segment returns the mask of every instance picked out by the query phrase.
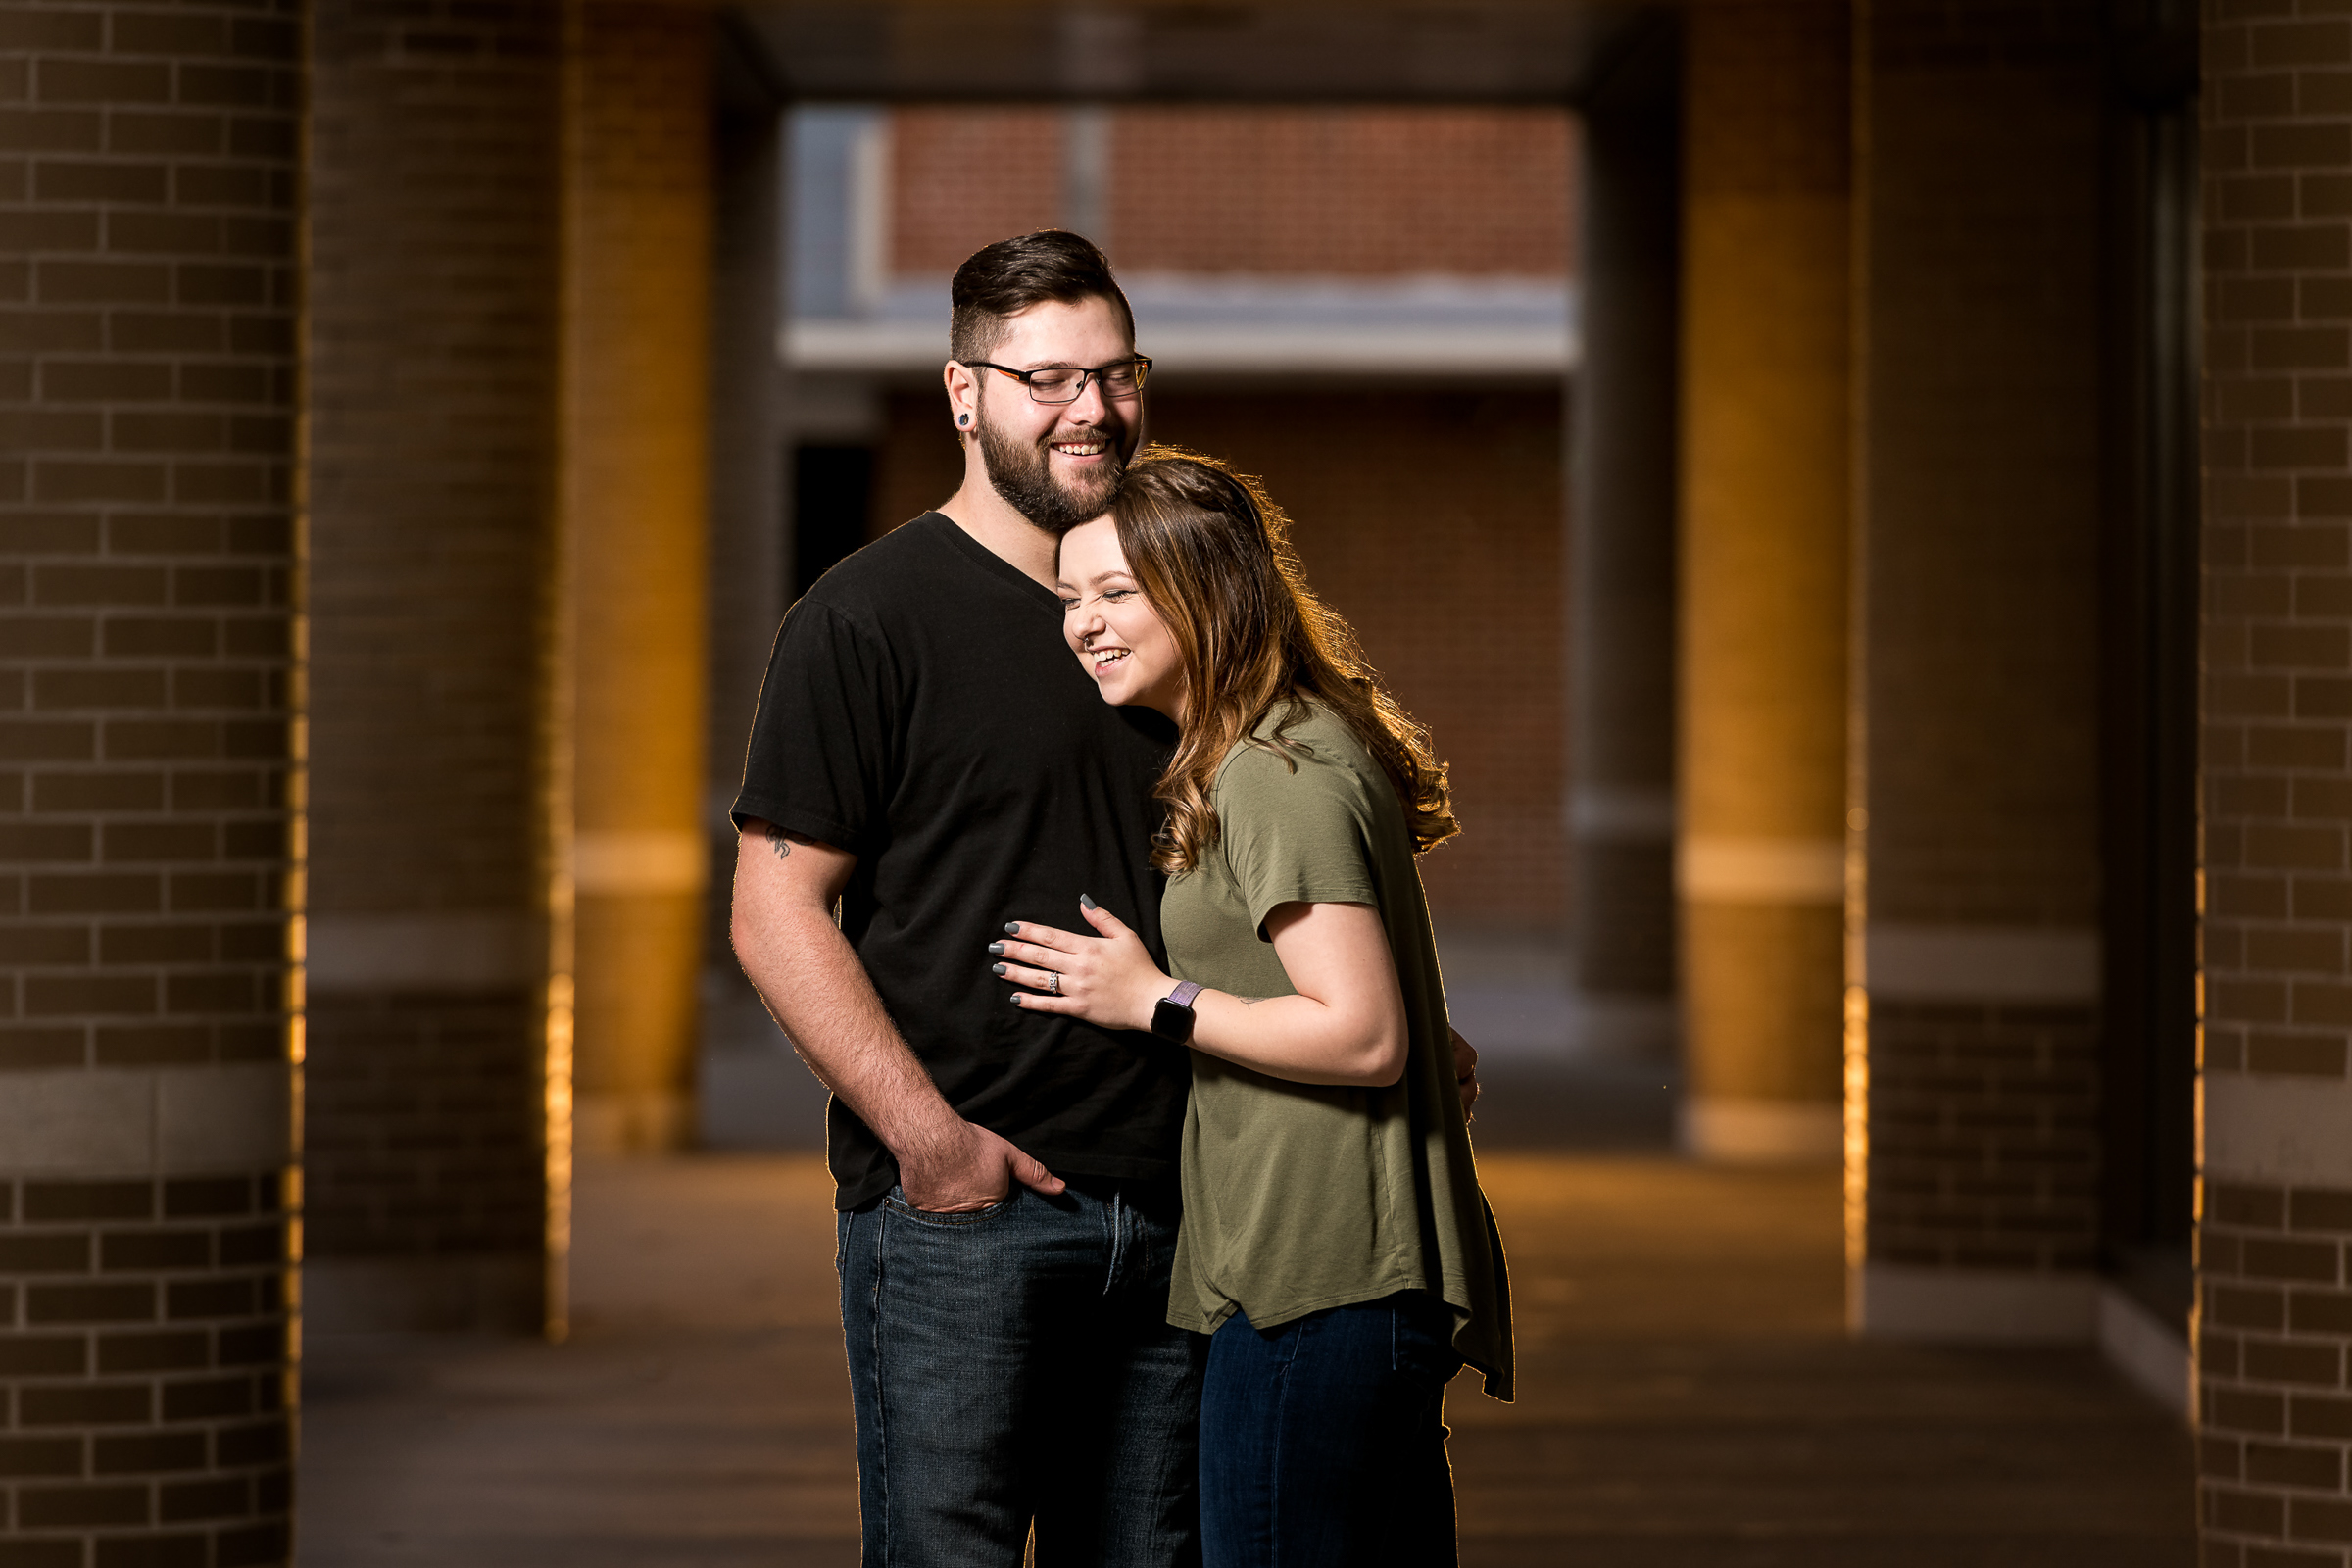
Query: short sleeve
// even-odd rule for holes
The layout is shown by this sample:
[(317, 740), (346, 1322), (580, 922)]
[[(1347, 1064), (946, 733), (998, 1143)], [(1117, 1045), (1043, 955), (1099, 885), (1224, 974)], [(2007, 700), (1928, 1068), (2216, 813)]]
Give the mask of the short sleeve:
[(1313, 756), (1278, 755), (1255, 745), (1240, 749), (1222, 770), (1215, 792), (1220, 849), (1261, 939), (1267, 914), (1286, 902), (1379, 904), (1368, 843), (1372, 821), (1363, 779), (1350, 767)]
[(731, 810), (736, 823), (755, 817), (850, 852), (865, 854), (883, 818), (896, 769), (901, 706), (886, 647), (828, 605), (805, 598), (787, 613), (773, 647), (749, 743), (742, 788)]

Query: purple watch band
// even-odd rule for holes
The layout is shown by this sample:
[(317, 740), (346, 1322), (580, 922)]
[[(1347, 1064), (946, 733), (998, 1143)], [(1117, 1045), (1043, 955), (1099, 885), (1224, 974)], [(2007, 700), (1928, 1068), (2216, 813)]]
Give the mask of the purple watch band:
[(1190, 1007), (1195, 999), (1204, 987), (1200, 982), (1184, 981), (1177, 984), (1165, 1000), (1171, 1004), (1182, 1007)]

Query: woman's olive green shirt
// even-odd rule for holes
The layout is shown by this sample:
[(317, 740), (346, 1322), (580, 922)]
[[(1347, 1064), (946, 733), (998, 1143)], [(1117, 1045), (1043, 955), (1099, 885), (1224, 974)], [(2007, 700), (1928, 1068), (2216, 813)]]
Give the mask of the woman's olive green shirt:
[[(1219, 834), (1192, 870), (1171, 878), (1162, 901), (1162, 926), (1173, 974), (1230, 994), (1260, 999), (1296, 993), (1262, 928), (1269, 912), (1287, 902), (1365, 904), (1380, 911), (1401, 984), (1411, 1041), (1402, 1079), (1388, 1088), (1304, 1085), (1269, 1077), (1198, 1052), (1182, 1149), (1183, 1222), (1175, 1259), (1169, 1322), (1208, 1334), (1239, 1309), (1260, 1330), (1320, 1310), (1418, 1289), (1439, 1295), (1453, 1307), (1455, 1349), (1485, 1375), (1488, 1394), (1509, 1399), (1513, 1366), (1504, 1252), (1479, 1184), (1455, 1086), (1441, 969), (1402, 807), (1385, 773), (1344, 722), (1319, 706), (1288, 731), (1286, 752), (1241, 742), (1224, 760), (1212, 791)], [(1283, 709), (1257, 730), (1270, 738)]]

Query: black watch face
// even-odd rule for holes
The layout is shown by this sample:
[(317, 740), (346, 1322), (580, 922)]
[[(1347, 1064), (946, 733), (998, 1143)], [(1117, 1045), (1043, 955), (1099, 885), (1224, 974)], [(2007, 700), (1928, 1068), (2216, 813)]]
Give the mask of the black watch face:
[(1152, 1032), (1159, 1037), (1177, 1042), (1188, 1041), (1196, 1019), (1193, 1009), (1162, 999), (1156, 1004), (1152, 1021)]

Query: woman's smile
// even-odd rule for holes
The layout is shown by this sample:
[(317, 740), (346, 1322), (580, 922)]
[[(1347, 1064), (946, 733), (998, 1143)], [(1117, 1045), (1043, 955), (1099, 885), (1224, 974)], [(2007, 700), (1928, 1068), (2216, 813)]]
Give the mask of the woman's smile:
[(1182, 658), (1173, 636), (1134, 576), (1118, 541), (1114, 523), (1104, 516), (1071, 529), (1061, 540), (1059, 593), (1063, 603), (1065, 639), (1095, 680), (1104, 700), (1116, 706), (1147, 706), (1180, 721), (1184, 684)]

